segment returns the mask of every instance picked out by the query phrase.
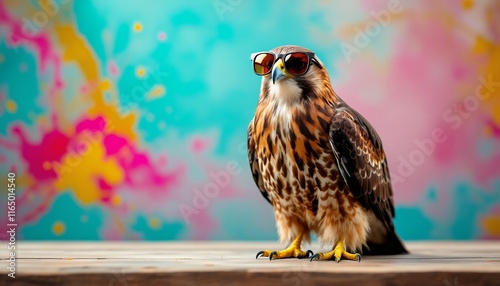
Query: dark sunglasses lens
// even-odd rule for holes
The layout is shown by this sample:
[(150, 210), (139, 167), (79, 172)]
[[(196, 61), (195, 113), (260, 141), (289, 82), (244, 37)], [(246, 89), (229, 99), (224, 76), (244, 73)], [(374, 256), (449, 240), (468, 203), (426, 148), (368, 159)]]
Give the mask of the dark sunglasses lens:
[(270, 73), (273, 65), (274, 63), (274, 55), (269, 53), (261, 53), (256, 56), (254, 60), (254, 70), (256, 74), (260, 75), (264, 75)]
[(295, 53), (288, 54), (285, 58), (285, 62), (284, 60), (285, 67), (290, 74), (295, 75), (301, 75), (305, 73), (307, 71), (309, 63), (309, 60), (307, 55), (303, 53), (299, 52)]

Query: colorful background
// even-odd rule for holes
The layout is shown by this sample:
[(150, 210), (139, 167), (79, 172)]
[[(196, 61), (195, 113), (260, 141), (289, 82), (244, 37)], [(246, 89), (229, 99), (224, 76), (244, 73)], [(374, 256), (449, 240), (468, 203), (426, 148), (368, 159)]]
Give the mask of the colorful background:
[[(33, 1), (1, 0), (0, 5), (0, 174), (7, 180), (8, 171), (15, 172), (18, 233), (20, 239), (81, 239), (92, 240), (277, 239), (271, 206), (261, 197), (251, 177), (246, 156), (246, 128), (253, 115), (259, 94), (260, 78), (253, 74), (249, 54), (285, 44), (297, 44), (313, 49), (326, 65), (337, 93), (369, 119), (382, 137), (392, 173), (397, 209), (396, 227), (403, 239), (500, 239), (500, 1), (355, 1), (256, 1), (233, 0), (197, 1)], [(6, 239), (7, 186), (0, 190), (0, 237)]]

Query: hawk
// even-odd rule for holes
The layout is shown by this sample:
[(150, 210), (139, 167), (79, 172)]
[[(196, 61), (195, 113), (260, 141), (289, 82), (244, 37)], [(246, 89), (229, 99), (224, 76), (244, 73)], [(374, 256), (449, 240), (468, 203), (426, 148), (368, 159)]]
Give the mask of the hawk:
[[(256, 258), (260, 256), (276, 259), (292, 257), (339, 261), (344, 259), (361, 261), (359, 252), (371, 254), (396, 254), (408, 253), (395, 232), (392, 219), (395, 213), (394, 209), (393, 194), (387, 162), (381, 140), (375, 130), (364, 117), (344, 102), (333, 90), (326, 69), (314, 52), (300, 46), (280, 46), (268, 52), (253, 53), (251, 57), (255, 74), (262, 76), (260, 95), (254, 117), (248, 126), (248, 157), (253, 177), (262, 195), (273, 207), (280, 241), (289, 243), (289, 248), (277, 251), (265, 250), (258, 252)], [(311, 250), (303, 251), (300, 246), (303, 240), (310, 241), (311, 231), (316, 234), (320, 242), (332, 246), (331, 252), (313, 254)]]

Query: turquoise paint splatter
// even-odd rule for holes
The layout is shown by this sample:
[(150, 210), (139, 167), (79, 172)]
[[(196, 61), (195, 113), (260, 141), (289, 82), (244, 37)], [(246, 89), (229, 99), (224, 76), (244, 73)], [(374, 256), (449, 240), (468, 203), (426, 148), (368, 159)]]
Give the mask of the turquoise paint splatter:
[(136, 219), (136, 222), (131, 227), (132, 230), (141, 234), (142, 239), (149, 240), (176, 240), (186, 229), (185, 225), (180, 221), (175, 220), (173, 221), (160, 221), (160, 224), (158, 228), (151, 228), (149, 224), (145, 215), (139, 214)]
[[(83, 207), (76, 202), (71, 194), (64, 193), (56, 197), (49, 211), (36, 221), (23, 225), (20, 232), (21, 238), (28, 240), (32, 239), (45, 240), (100, 240), (100, 235), (99, 231), (103, 224), (104, 216), (103, 210), (98, 206), (87, 206)], [(65, 223), (65, 232), (60, 235), (55, 235), (52, 231), (52, 226), (57, 221)]]
[[(0, 38), (0, 53), (4, 59), (0, 64), (0, 92), (9, 99), (13, 100), (17, 106), (17, 111), (12, 114), (3, 109), (3, 113), (0, 117), (0, 135), (6, 136), (10, 123), (17, 121), (22, 122), (28, 125), (32, 125), (35, 123), (34, 119), (46, 111), (40, 106), (36, 100), (26, 100), (26, 97), (35, 97), (40, 94), (40, 90), (38, 84), (26, 84), (28, 83), (37, 83), (37, 64), (35, 61), (35, 56), (34, 51), (27, 47), (22, 46), (18, 46), (14, 48), (9, 46), (4, 40)], [(20, 70), (22, 65), (25, 71)], [(4, 104), (3, 100), (0, 104)], [(33, 117), (29, 117), (31, 113)]]
[[(480, 218), (488, 214), (492, 207), (500, 205), (500, 192), (489, 193), (472, 184), (469, 182), (461, 182), (456, 184), (452, 194), (452, 205), (454, 206), (455, 214), (450, 226), (451, 238), (458, 239), (473, 239), (482, 235), (483, 231), (480, 224)], [(496, 180), (493, 184), (496, 190), (500, 190), (500, 181)]]
[(403, 240), (415, 240), (430, 239), (432, 230), (434, 225), (432, 219), (428, 217), (424, 214), (420, 208), (417, 207), (401, 206), (396, 208), (396, 217), (394, 221), (397, 232)]

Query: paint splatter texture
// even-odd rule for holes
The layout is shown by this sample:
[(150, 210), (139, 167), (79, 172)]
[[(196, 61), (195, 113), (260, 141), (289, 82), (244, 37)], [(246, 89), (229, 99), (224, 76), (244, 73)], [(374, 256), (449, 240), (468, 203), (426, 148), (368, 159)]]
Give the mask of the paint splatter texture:
[[(328, 68), (334, 88), (345, 100), (368, 118), (380, 133), (387, 153), (396, 195), (398, 232), (406, 239), (500, 239), (500, 47), (500, 4), (496, 1), (446, 1), (441, 4), (394, 0), (336, 4), (318, 0), (294, 5), (262, 1), (204, 1), (194, 4), (169, 1), (138, 3), (131, 1), (7, 1), (0, 2), (0, 175), (15, 172), (17, 176), (17, 220), (21, 239), (125, 239), (140, 240), (225, 239), (276, 239), (272, 208), (259, 195), (251, 177), (246, 156), (246, 128), (258, 99), (260, 79), (253, 74), (248, 58), (250, 53), (292, 43), (312, 48)], [(7, 218), (2, 214), (0, 218), (0, 233), (4, 238)], [(1, 196), (0, 205), (6, 206), (6, 196)]]

